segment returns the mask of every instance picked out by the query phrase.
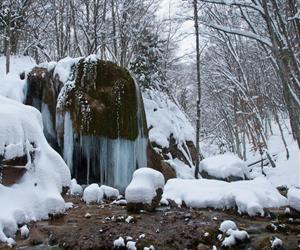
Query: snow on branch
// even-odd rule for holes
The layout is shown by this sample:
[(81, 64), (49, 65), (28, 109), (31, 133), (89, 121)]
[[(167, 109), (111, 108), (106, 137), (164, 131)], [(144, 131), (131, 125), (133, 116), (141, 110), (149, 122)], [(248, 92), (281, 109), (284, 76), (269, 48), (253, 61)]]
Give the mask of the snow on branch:
[(226, 33), (238, 35), (250, 38), (255, 40), (271, 48), (272, 47), (272, 43), (271, 42), (268, 38), (264, 37), (261, 36), (252, 32), (240, 30), (239, 29), (231, 28), (224, 26), (216, 24), (207, 23), (205, 22), (200, 22), (204, 25), (220, 31), (222, 31)]
[(262, 6), (255, 4), (253, 4), (253, 1), (247, 0), (212, 0), (199, 0), (202, 2), (210, 3), (215, 4), (219, 4), (231, 6), (236, 6), (250, 8), (255, 10), (258, 11), (263, 14), (264, 13), (263, 10)]

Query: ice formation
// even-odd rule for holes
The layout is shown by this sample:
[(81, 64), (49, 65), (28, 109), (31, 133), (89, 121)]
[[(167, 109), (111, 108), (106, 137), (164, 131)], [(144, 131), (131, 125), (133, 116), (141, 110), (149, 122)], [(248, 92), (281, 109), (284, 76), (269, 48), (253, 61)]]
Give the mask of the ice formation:
[[(138, 130), (138, 134), (135, 140), (121, 138), (123, 137), (112, 138), (95, 135), (86, 135), (80, 134), (74, 129), (70, 112), (62, 110), (68, 95), (75, 85), (75, 76), (69, 72), (72, 68), (71, 63), (77, 63), (69, 59), (58, 62), (54, 72), (60, 80), (65, 82), (57, 100), (56, 128), (59, 140), (58, 140), (64, 158), (67, 164), (70, 168), (73, 176), (81, 183), (90, 183), (95, 182), (115, 187), (123, 191), (130, 181), (134, 170), (138, 168), (147, 166), (146, 152), (147, 142), (147, 137), (144, 130), (143, 105), (141, 95), (138, 87), (135, 83), (135, 87), (137, 102), (137, 108), (136, 119)], [(89, 123), (89, 104), (85, 102), (85, 111), (82, 115), (85, 122)], [(98, 60), (93, 56), (88, 56), (84, 62), (88, 64), (90, 68), (85, 70), (92, 70), (91, 64)]]

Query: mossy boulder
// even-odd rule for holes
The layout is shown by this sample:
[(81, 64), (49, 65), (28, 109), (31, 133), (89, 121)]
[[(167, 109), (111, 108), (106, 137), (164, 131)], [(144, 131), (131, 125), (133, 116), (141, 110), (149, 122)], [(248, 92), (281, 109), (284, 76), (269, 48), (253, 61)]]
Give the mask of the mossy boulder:
[(65, 90), (63, 102), (59, 104), (57, 112), (62, 113), (69, 112), (71, 116), (74, 131), (84, 136), (100, 136), (107, 137), (112, 139), (121, 138), (133, 140), (137, 138), (139, 131), (139, 126), (141, 126), (144, 134), (146, 133), (146, 123), (143, 107), (141, 113), (141, 121), (139, 121), (138, 102), (137, 90), (133, 79), (127, 70), (118, 66), (111, 62), (92, 59), (82, 59), (76, 64), (74, 77), (71, 89), (70, 87)]

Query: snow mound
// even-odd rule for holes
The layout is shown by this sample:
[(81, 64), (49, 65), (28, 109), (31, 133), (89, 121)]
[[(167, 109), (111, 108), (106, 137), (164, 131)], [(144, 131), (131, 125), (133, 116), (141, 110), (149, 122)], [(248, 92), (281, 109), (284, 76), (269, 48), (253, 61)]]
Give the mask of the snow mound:
[(70, 192), (71, 195), (74, 195), (81, 196), (83, 192), (83, 190), (82, 186), (78, 184), (76, 179), (73, 178), (71, 181)]
[(29, 235), (29, 230), (27, 226), (28, 225), (24, 225), (20, 228), (20, 232), (21, 236), (23, 239), (28, 237)]
[(88, 204), (92, 202), (94, 202), (98, 203), (102, 201), (103, 197), (103, 192), (99, 185), (94, 183), (85, 188), (83, 194), (83, 200)]
[(151, 204), (151, 203), (153, 199), (157, 194), (156, 195), (156, 190), (160, 188), (163, 190), (164, 186), (164, 179), (163, 175), (159, 172), (153, 169), (149, 168), (140, 168), (134, 172), (133, 177), (131, 182), (128, 186), (125, 191), (125, 199), (126, 199), (128, 203), (138, 203)]
[(289, 206), (299, 211), (300, 211), (300, 190), (299, 188), (291, 187), (288, 191), (287, 195)]
[(276, 237), (272, 240), (271, 241), (271, 247), (272, 249), (277, 248), (282, 246), (283, 244), (282, 240)]
[(0, 204), (5, 204), (5, 206), (0, 206), (0, 240), (10, 244), (13, 240), (9, 237), (14, 237), (15, 233), (18, 228), (17, 224), (22, 224), (32, 220), (47, 219), (49, 213), (60, 213), (64, 212), (67, 206), (60, 194), (63, 186), (70, 186), (70, 171), (60, 156), (50, 147), (43, 134), (42, 121), (41, 114), (35, 108), (28, 106), (22, 104), (4, 97), (0, 96), (0, 155), (6, 159), (10, 159), (15, 157), (26, 156), (27, 160), (26, 167), (27, 171), (17, 184), (8, 187), (0, 184)]
[(53, 76), (58, 78), (62, 83), (65, 83), (72, 78), (72, 67), (74, 67), (78, 62), (81, 58), (76, 58), (66, 57), (58, 61), (54, 66), (53, 62), (48, 63), (48, 70), (50, 66), (51, 67), (55, 67), (54, 68)]
[(114, 248), (120, 248), (125, 247), (125, 242), (123, 238), (121, 237), (117, 238), (119, 239), (114, 240), (113, 244)]
[(237, 230), (239, 229), (232, 230), (234, 229), (230, 229), (225, 233), (229, 236), (227, 238), (226, 236), (222, 243), (222, 246), (229, 247), (233, 246), (240, 242), (242, 242), (250, 238), (247, 232), (243, 230)]
[(234, 224), (236, 223), (230, 220), (226, 220), (222, 222), (219, 229), (221, 232), (226, 233), (229, 229), (236, 230), (237, 228), (236, 224)]
[(206, 158), (200, 162), (200, 172), (205, 171), (211, 176), (222, 179), (225, 179), (231, 176), (239, 177), (243, 179), (248, 175), (248, 170), (246, 162), (245, 162), (233, 154), (228, 153), (226, 154), (221, 154)]
[(169, 139), (172, 134), (177, 143), (181, 144), (187, 141), (194, 141), (194, 130), (190, 123), (182, 111), (168, 98), (161, 93), (159, 93), (156, 91), (148, 91), (145, 93), (143, 93), (143, 99), (146, 115), (147, 123), (149, 130), (149, 140), (153, 143), (155, 143), (163, 148), (169, 147)]
[(104, 185), (100, 185), (102, 186), (100, 187), (103, 193), (104, 198), (109, 199), (113, 198), (117, 198), (120, 195), (118, 189), (116, 189), (112, 187)]
[(201, 208), (205, 208), (210, 207), (218, 209), (231, 208), (237, 207), (239, 213), (247, 213), (251, 216), (258, 215), (256, 214), (264, 215), (264, 208), (273, 207), (278, 207), (287, 205), (287, 199), (281, 195), (276, 188), (272, 186), (268, 180), (264, 178), (255, 178), (257, 179), (246, 181), (239, 181), (230, 183), (223, 181), (202, 179), (198, 180), (170, 179), (166, 184), (164, 188), (163, 198), (174, 200), (179, 206), (184, 202), (188, 207)]
[(25, 77), (29, 71), (36, 65), (35, 61), (30, 57), (26, 56), (11, 56), (10, 61), (10, 70), (9, 74), (6, 74), (6, 66), (5, 62), (6, 58), (2, 55), (0, 58), (0, 95), (1, 95), (19, 102), (23, 102), (25, 98), (26, 90), (26, 79), (21, 80), (20, 75), (21, 73), (25, 72)]

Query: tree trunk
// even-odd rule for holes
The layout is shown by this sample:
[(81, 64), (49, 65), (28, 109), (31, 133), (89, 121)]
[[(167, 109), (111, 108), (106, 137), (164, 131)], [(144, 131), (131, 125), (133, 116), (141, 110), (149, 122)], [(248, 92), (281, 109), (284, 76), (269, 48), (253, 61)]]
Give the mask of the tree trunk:
[(198, 14), (197, 0), (193, 0), (194, 16), (194, 22), (196, 41), (196, 51), (197, 81), (197, 96), (198, 94), (197, 103), (197, 109), (196, 130), (196, 149), (197, 153), (195, 171), (195, 178), (197, 179), (199, 178), (199, 174), (200, 156), (200, 144), (199, 146), (200, 138), (200, 118), (201, 114), (200, 110), (201, 92), (201, 88), (200, 67), (200, 52), (199, 35)]

